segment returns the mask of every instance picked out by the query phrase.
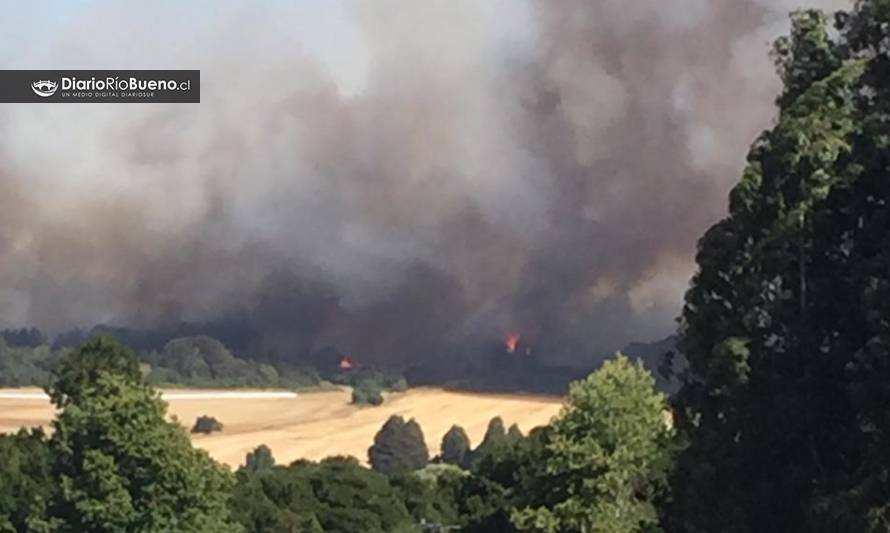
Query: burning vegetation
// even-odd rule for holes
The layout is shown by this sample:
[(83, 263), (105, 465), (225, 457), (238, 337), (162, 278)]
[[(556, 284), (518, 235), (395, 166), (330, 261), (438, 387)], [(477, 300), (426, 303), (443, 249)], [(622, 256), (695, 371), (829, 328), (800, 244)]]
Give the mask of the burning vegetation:
[(507, 335), (504, 342), (507, 353), (514, 353), (518, 350), (519, 343), (521, 336), (515, 333)]

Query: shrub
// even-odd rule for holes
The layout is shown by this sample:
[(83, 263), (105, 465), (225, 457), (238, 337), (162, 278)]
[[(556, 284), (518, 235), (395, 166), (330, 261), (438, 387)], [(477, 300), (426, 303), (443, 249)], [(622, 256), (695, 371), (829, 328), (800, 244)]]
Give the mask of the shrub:
[(352, 403), (358, 405), (367, 405), (378, 406), (383, 403), (382, 391), (378, 382), (371, 380), (365, 380), (357, 384), (354, 388), (352, 394)]
[(198, 417), (191, 431), (193, 433), (198, 433), (209, 434), (216, 431), (222, 431), (224, 425), (212, 416), (203, 415)]

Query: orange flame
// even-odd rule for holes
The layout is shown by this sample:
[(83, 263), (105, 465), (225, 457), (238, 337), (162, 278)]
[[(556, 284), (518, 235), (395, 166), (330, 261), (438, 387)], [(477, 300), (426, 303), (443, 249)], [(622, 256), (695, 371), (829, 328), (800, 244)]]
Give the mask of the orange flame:
[(340, 369), (351, 369), (355, 366), (351, 358), (347, 357), (343, 357), (340, 361), (339, 366)]
[(508, 353), (512, 353), (516, 352), (520, 338), (520, 334), (509, 334), (505, 340), (505, 346)]

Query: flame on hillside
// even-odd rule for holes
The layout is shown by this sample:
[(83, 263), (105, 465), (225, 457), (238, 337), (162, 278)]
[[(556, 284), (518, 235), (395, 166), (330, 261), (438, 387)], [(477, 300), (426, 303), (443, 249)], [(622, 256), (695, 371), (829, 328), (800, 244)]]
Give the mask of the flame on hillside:
[(505, 347), (508, 353), (515, 353), (517, 349), (520, 338), (520, 334), (509, 334), (505, 339)]

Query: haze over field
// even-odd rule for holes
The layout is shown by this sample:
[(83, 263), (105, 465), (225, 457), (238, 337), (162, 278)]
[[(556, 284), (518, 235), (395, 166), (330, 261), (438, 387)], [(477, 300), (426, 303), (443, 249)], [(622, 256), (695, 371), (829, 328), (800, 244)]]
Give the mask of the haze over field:
[[(201, 105), (4, 105), (0, 115), (0, 327), (38, 326), (51, 331), (106, 322), (153, 328), (183, 321), (224, 323), (256, 350), (296, 358), (329, 343), (370, 363), (403, 364), (419, 357), (440, 357), (442, 345), (490, 340), (518, 332), (551, 361), (583, 364), (632, 340), (654, 339), (670, 332), (691, 272), (695, 239), (723, 213), (727, 189), (737, 180), (747, 147), (760, 130), (770, 125), (779, 84), (766, 53), (771, 40), (785, 30), (792, 0), (572, 1), (323, 2), (300, 6), (240, 6), (238, 2), (156, 2), (139, 6), (96, 0), (48, 10), (43, 3), (20, 3), (0, 20), (0, 34), (29, 45), (0, 51), (1, 68), (201, 68)], [(812, 7), (846, 8), (847, 1), (821, 0)]]
[[(364, 408), (351, 405), (349, 391), (340, 391), (303, 394), (296, 398), (259, 398), (176, 399), (169, 401), (169, 414), (175, 416), (188, 427), (201, 415), (215, 416), (225, 425), (222, 432), (205, 435), (192, 435), (194, 444), (205, 449), (216, 459), (233, 467), (243, 464), (246, 454), (260, 444), (265, 444), (271, 448), (276, 459), (283, 465), (301, 458), (315, 460), (336, 455), (351, 455), (363, 462), (367, 462), (367, 450), (383, 423), (393, 414), (416, 419), (422, 427), (431, 455), (436, 455), (443, 436), (453, 424), (463, 425), (475, 446), (480, 443), (491, 418), (501, 416), (507, 426), (516, 422), (525, 433), (537, 426), (547, 424), (560, 410), (563, 401), (557, 398), (459, 393), (425, 388), (388, 396), (387, 401), (380, 407)], [(22, 428), (48, 424), (54, 412), (47, 400), (0, 398), (0, 432), (12, 433)]]

